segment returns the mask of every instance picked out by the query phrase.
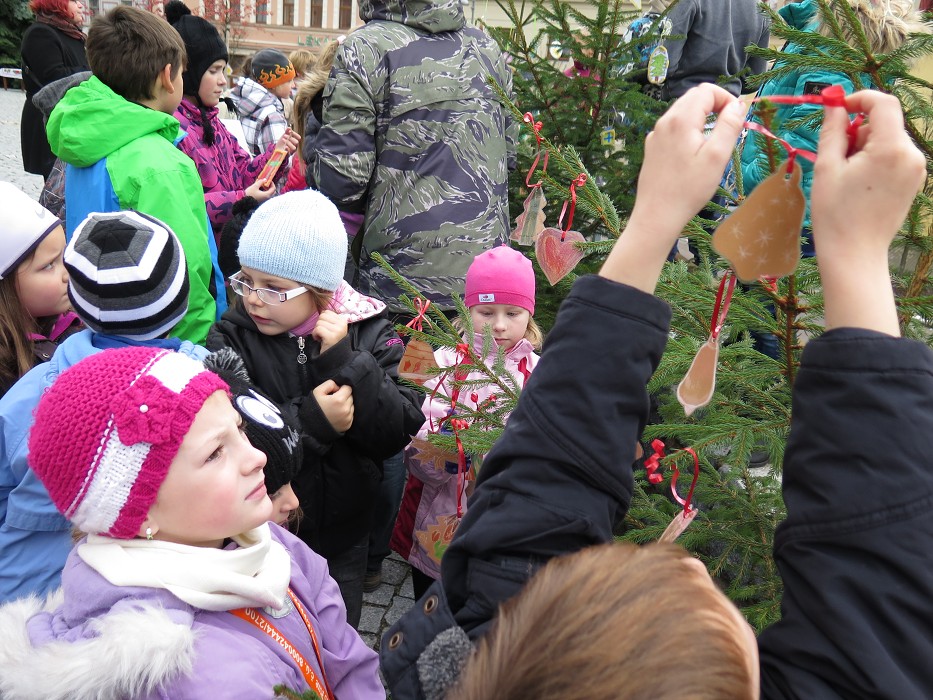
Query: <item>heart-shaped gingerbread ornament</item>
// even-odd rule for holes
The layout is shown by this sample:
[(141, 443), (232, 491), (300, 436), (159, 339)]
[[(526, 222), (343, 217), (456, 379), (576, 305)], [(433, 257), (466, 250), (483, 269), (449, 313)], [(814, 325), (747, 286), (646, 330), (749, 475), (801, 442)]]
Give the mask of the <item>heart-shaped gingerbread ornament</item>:
[(539, 265), (552, 286), (569, 274), (584, 257), (584, 253), (576, 247), (576, 243), (585, 241), (583, 235), (575, 231), (564, 232), (557, 228), (550, 227), (544, 229), (539, 235), (535, 243), (535, 253)]

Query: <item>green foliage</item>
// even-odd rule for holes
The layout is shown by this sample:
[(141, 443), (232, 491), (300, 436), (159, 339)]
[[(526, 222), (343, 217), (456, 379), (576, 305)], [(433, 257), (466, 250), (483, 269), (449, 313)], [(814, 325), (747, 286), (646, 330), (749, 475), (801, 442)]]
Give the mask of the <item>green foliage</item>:
[(21, 59), (20, 50), (23, 35), (34, 17), (28, 8), (28, 3), (23, 0), (0, 0), (0, 66), (9, 67), (19, 67)]

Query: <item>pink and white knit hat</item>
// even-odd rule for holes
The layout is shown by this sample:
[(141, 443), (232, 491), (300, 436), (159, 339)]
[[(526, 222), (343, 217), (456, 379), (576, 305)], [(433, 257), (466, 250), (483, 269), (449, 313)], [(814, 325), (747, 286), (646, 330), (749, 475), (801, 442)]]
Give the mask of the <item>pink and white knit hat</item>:
[(216, 391), (228, 391), (227, 384), (197, 361), (183, 354), (151, 348), (134, 347), (102, 351), (85, 359), (64, 372), (39, 401), (29, 439), (29, 465), (39, 477), (59, 511), (82, 531), (124, 539), (136, 538), (188, 430), (207, 398)]

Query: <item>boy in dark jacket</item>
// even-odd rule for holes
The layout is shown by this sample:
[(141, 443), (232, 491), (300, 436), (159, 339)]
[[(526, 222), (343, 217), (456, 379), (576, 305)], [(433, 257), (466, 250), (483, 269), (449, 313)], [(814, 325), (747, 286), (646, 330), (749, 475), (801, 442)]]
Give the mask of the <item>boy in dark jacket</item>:
[[(648, 137), (636, 204), (627, 226), (598, 276), (581, 278), (564, 304), (541, 357), (503, 436), (485, 460), (468, 512), (443, 560), (441, 581), (383, 638), (381, 665), (394, 698), (651, 698), (658, 700), (681, 698), (928, 698), (933, 687), (933, 643), (926, 620), (933, 589), (933, 573), (926, 550), (933, 535), (933, 474), (927, 465), (933, 446), (933, 355), (925, 345), (901, 338), (887, 264), (887, 249), (925, 178), (925, 161), (904, 130), (902, 113), (896, 98), (870, 91), (848, 96), (846, 107), (826, 108), (813, 189), (813, 219), (825, 297), (826, 334), (808, 344), (794, 388), (793, 421), (784, 465), (783, 489), (788, 515), (775, 538), (775, 557), (785, 583), (781, 619), (756, 640), (734, 605), (720, 593), (700, 563), (672, 545), (612, 545), (612, 524), (625, 515), (632, 495), (634, 447), (644, 427), (649, 406), (645, 386), (659, 362), (668, 337), (670, 309), (652, 296), (667, 252), (690, 218), (712, 195), (743, 123), (744, 107), (721, 88), (702, 84), (677, 101)], [(865, 113), (870, 124), (850, 144), (847, 111)], [(702, 137), (708, 112), (719, 113), (710, 139)], [(606, 348), (621, 361), (606, 372)], [(600, 596), (581, 582), (603, 580)], [(656, 575), (642, 575), (650, 562)]]

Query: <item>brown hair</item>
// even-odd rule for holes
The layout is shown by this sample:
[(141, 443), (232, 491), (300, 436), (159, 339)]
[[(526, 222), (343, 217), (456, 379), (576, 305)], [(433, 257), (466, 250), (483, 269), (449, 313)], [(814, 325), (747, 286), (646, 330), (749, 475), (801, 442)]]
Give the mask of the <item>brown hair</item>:
[[(32, 318), (19, 298), (16, 283), (16, 271), (0, 281), (0, 387), (9, 387), (35, 365), (32, 343), (27, 336), (37, 331), (37, 321)], [(33, 256), (29, 256), (23, 263), (29, 263)]]
[(140, 101), (154, 98), (152, 87), (159, 74), (167, 64), (171, 64), (173, 81), (184, 67), (186, 60), (186, 52), (184, 44), (176, 29), (154, 14), (134, 7), (118, 5), (107, 13), (94, 18), (89, 29), (86, 45), (88, 61), (94, 75), (115, 92), (130, 101)]
[(654, 544), (643, 547), (624, 543), (595, 546), (549, 562), (527, 585), (519, 595), (502, 605), (497, 621), (466, 664), (457, 685), (447, 696), (447, 700), (516, 700), (520, 698), (594, 700), (683, 700), (744, 699), (753, 697), (754, 685), (744, 633), (727, 607), (732, 605), (702, 573), (682, 561), (691, 555), (675, 545)]
[(300, 48), (291, 52), (288, 56), (288, 58), (296, 73), (296, 77), (300, 80), (305, 79), (305, 73), (311, 68), (314, 61), (314, 54), (308, 49)]
[[(339, 44), (337, 41), (331, 41), (322, 51), (312, 70), (307, 72), (303, 80), (299, 82), (292, 110), (291, 121), (291, 128), (304, 138), (308, 115), (312, 110), (312, 101), (324, 88), (327, 82)], [(303, 149), (299, 148), (296, 152), (296, 157), (304, 162)]]

